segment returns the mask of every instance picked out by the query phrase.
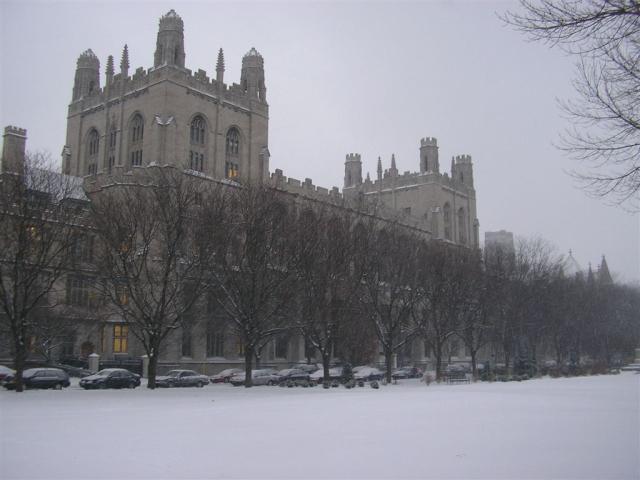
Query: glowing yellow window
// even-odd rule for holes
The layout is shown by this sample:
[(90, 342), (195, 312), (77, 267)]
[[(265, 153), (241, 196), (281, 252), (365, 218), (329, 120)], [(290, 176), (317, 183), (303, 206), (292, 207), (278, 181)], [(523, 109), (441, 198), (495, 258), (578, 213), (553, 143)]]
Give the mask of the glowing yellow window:
[(128, 349), (128, 326), (124, 324), (115, 324), (113, 330), (113, 353), (126, 353)]

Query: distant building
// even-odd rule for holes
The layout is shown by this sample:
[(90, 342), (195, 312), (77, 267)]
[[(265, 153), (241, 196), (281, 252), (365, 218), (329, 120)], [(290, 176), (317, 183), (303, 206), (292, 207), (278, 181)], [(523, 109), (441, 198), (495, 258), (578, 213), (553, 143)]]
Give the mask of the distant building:
[(484, 244), (485, 256), (492, 255), (499, 251), (504, 254), (515, 255), (515, 249), (514, 236), (512, 232), (501, 230), (494, 232), (485, 232), (485, 242)]

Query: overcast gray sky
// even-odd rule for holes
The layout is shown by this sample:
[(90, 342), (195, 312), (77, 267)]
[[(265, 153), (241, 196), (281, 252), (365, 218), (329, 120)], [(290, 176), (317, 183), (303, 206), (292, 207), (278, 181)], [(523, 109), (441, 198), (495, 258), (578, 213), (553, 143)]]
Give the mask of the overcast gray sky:
[(159, 17), (173, 7), (185, 22), (186, 65), (195, 71), (201, 67), (214, 77), (217, 50), (224, 47), (227, 83), (239, 81), (242, 55), (254, 45), (264, 57), (270, 117), (271, 169), (281, 168), (288, 177), (312, 178), (317, 185), (342, 187), (345, 153), (361, 152), (364, 169), (374, 176), (378, 154), (387, 169), (395, 152), (399, 171), (419, 169), (419, 138), (434, 135), (439, 142), (441, 169), (449, 170), (451, 156), (467, 152), (473, 156), (479, 218), (482, 232), (505, 229), (525, 237), (540, 236), (555, 244), (561, 254), (570, 250), (585, 269), (590, 261), (595, 267), (605, 253), (610, 269), (626, 281), (640, 281), (640, 218), (585, 196), (564, 172), (575, 167), (552, 144), (566, 125), (555, 100), (572, 96), (573, 60), (540, 44), (528, 43), (500, 21), (496, 14), (518, 5), (507, 2), (172, 2), (48, 2), (0, 0), (0, 122), (28, 128), (28, 148), (49, 150), (58, 158), (65, 140), (67, 106), (71, 98), (76, 59), (81, 52), (91, 47), (101, 61), (103, 83), (107, 55), (113, 54), (118, 66), (123, 44), (128, 43), (132, 70), (152, 66)]

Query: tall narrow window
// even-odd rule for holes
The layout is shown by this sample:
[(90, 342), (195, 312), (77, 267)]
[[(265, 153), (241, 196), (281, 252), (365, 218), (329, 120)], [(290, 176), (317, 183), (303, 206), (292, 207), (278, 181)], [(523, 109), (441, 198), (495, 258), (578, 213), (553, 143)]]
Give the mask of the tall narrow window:
[(112, 173), (115, 163), (115, 159), (117, 140), (117, 132), (116, 127), (112, 125), (109, 131), (108, 156), (107, 161), (107, 171), (109, 174)]
[(140, 114), (136, 114), (130, 122), (129, 137), (129, 161), (131, 166), (138, 166), (142, 165), (143, 153), (144, 122)]
[(210, 323), (207, 328), (206, 349), (206, 353), (207, 357), (224, 357), (224, 332), (220, 330), (218, 326), (214, 323)]
[(206, 121), (199, 115), (194, 117), (190, 125), (190, 139), (189, 162), (189, 169), (197, 171), (204, 172), (204, 165), (206, 141)]
[(466, 244), (467, 240), (466, 229), (465, 212), (463, 208), (458, 209), (458, 241), (462, 244)]
[(191, 325), (184, 325), (182, 329), (182, 353), (181, 351), (183, 357), (192, 357), (192, 330)]
[(237, 180), (239, 176), (240, 139), (240, 135), (238, 129), (233, 127), (227, 132), (225, 146), (225, 177), (233, 180)]
[(87, 140), (87, 174), (92, 175), (97, 174), (97, 163), (99, 148), (99, 142), (100, 138), (99, 134), (96, 129), (92, 129), (89, 133)]
[(450, 240), (452, 239), (451, 230), (451, 208), (449, 203), (445, 203), (443, 210), (444, 235), (445, 239)]
[(115, 324), (113, 327), (113, 353), (127, 353), (128, 349), (128, 325), (124, 324)]

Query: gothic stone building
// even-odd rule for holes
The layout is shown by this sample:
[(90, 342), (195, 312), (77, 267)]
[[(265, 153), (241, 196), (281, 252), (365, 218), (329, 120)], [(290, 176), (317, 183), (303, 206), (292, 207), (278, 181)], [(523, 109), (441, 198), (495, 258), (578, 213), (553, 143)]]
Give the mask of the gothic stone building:
[[(173, 165), (213, 179), (235, 182), (263, 181), (291, 193), (342, 205), (353, 203), (375, 204), (379, 215), (401, 221), (431, 238), (475, 248), (479, 246), (472, 164), (469, 155), (460, 155), (453, 160), (450, 174), (440, 172), (437, 141), (432, 138), (422, 139), (419, 151), (420, 172), (399, 175), (393, 157), (391, 168), (383, 172), (379, 159), (377, 180), (362, 179), (362, 162), (359, 154), (346, 155), (344, 191), (315, 186), (310, 178), (303, 181), (285, 177), (282, 171), (269, 172), (268, 115), (263, 57), (252, 47), (243, 58), (239, 84), (226, 85), (223, 51), (218, 52), (215, 79), (210, 79), (202, 69), (194, 73), (186, 67), (183, 20), (172, 10), (160, 18), (152, 68), (138, 68), (130, 75), (127, 45), (123, 49), (119, 73), (115, 74), (113, 56), (108, 57), (102, 86), (99, 60), (89, 48), (78, 59), (68, 116), (66, 141), (62, 154), (63, 173), (86, 179), (115, 175), (155, 165)], [(165, 369), (177, 366), (191, 367), (209, 373), (244, 363), (239, 341), (219, 329), (220, 319), (175, 334), (167, 343), (159, 365)], [(78, 355), (93, 351), (108, 360), (139, 358), (144, 353), (120, 318), (106, 318), (89, 328), (79, 328), (67, 353)], [(304, 340), (294, 335), (277, 338), (262, 351), (263, 364), (284, 365), (305, 359)], [(88, 301), (89, 285), (76, 281), (67, 286), (74, 290), (67, 298), (75, 299), (77, 309), (87, 308), (87, 318), (95, 318)], [(423, 342), (417, 341), (400, 354), (401, 362), (423, 364), (429, 360)], [(464, 359), (464, 355), (452, 351), (451, 360)]]

